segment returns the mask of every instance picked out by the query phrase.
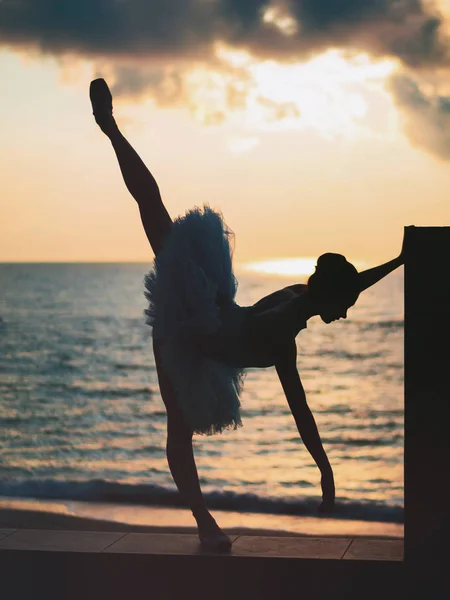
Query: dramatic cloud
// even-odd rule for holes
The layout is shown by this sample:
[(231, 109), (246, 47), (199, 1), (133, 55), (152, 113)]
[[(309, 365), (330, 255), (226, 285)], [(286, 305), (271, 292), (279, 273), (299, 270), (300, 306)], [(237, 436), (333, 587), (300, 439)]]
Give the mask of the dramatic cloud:
[(447, 61), (449, 56), (445, 43), (440, 34), (442, 21), (438, 16), (427, 12), (424, 1), (415, 0), (333, 0), (291, 2), (295, 15), (302, 26), (307, 39), (316, 44), (332, 44), (342, 47), (351, 47), (366, 50), (375, 54), (382, 54), (398, 58), (408, 64), (416, 66)]
[(428, 94), (422, 91), (418, 83), (408, 76), (396, 76), (391, 79), (390, 87), (396, 101), (401, 108), (405, 124), (405, 130), (410, 140), (415, 144), (426, 149), (433, 154), (443, 159), (450, 159), (450, 96), (444, 96)]
[(415, 0), (173, 0), (169, 2), (143, 0), (6, 0), (0, 3), (0, 41), (5, 46), (32, 46), (45, 53), (77, 53), (87, 56), (133, 56), (140, 59), (214, 59), (214, 42), (220, 41), (236, 48), (246, 49), (256, 56), (285, 60), (297, 60), (330, 47), (350, 48), (398, 58), (409, 65), (416, 66), (449, 63), (448, 41), (443, 34), (443, 21), (437, 12), (432, 12), (432, 3)]
[(3, 45), (33, 47), (44, 53), (56, 54), (71, 53), (86, 56), (128, 56), (152, 58), (182, 57), (185, 52), (193, 54), (207, 50), (216, 33), (209, 28), (210, 19), (214, 19), (213, 3), (193, 0), (170, 0), (170, 2), (141, 0), (4, 0), (0, 4), (0, 40)]
[[(230, 109), (242, 107), (252, 84), (244, 67), (232, 65), (218, 55), (218, 46), (246, 52), (256, 59), (270, 59), (283, 63), (304, 61), (331, 48), (338, 48), (353, 54), (365, 52), (376, 58), (391, 58), (414, 74), (450, 70), (449, 13), (443, 15), (443, 0), (120, 0), (0, 0), (0, 46), (55, 56), (88, 59), (94, 63), (98, 75), (107, 76), (116, 95), (150, 96), (161, 106), (185, 105), (196, 109), (195, 77), (200, 77), (202, 90), (211, 95), (213, 108), (205, 113), (204, 122), (219, 123)], [(429, 138), (416, 132), (437, 129), (436, 122), (445, 117), (445, 109), (423, 96), (430, 104), (426, 112), (413, 105), (412, 81), (394, 80), (392, 90), (408, 119), (408, 132), (416, 139)], [(281, 104), (270, 106), (271, 114), (282, 118), (296, 111), (294, 107)], [(427, 142), (427, 147), (445, 156), (445, 145)], [(214, 106), (214, 85), (224, 88)], [(221, 74), (212, 85), (208, 80), (208, 72)]]

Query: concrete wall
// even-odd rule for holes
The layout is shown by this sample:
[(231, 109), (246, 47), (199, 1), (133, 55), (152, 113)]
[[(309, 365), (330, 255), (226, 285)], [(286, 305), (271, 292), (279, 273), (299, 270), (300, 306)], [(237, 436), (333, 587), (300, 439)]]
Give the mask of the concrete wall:
[(432, 580), (437, 584), (445, 585), (450, 597), (450, 586), (446, 585), (445, 573), (448, 569), (450, 525), (450, 227), (405, 227), (406, 256), (405, 261), (405, 565), (412, 576)]

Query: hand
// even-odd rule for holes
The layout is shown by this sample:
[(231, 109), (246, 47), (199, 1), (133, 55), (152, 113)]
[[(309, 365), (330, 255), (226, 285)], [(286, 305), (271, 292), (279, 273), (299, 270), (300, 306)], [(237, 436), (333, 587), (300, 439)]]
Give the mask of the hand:
[(331, 468), (327, 471), (322, 473), (321, 481), (322, 493), (322, 497), (323, 501), (319, 507), (319, 513), (329, 513), (333, 512), (334, 508), (335, 496), (335, 492), (334, 477)]
[(405, 260), (405, 237), (404, 235), (403, 240), (401, 252), (399, 256), (400, 260), (401, 260), (401, 264), (404, 264)]

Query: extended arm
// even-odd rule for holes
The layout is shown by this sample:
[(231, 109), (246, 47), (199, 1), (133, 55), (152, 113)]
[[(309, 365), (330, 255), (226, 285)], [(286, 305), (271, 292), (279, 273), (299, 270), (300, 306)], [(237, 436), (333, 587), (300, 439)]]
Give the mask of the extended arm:
[(360, 292), (361, 292), (375, 284), (398, 267), (404, 264), (405, 260), (405, 239), (404, 239), (400, 255), (396, 258), (377, 267), (375, 267), (359, 273), (360, 281)]
[(360, 293), (375, 284), (394, 270), (403, 264), (403, 258), (400, 256), (392, 260), (377, 267), (372, 268), (359, 273), (360, 281)]
[(313, 416), (306, 401), (306, 396), (296, 365), (296, 350), (295, 343), (290, 347), (275, 366), (287, 400), (302, 440), (316, 463), (321, 472), (332, 468), (331, 467), (326, 454), (323, 448), (317, 427)]
[(335, 494), (333, 472), (322, 444), (315, 420), (308, 406), (305, 393), (296, 365), (296, 351), (295, 340), (293, 343), (282, 352), (275, 366), (287, 400), (302, 440), (316, 463), (322, 475), (323, 504), (321, 506), (321, 510), (331, 510), (333, 507)]

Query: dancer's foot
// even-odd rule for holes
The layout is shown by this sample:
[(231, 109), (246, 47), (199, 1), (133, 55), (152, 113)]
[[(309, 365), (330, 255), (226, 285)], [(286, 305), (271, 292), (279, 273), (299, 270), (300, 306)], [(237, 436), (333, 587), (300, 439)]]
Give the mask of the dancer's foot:
[(232, 544), (231, 540), (220, 528), (211, 515), (210, 518), (205, 522), (198, 523), (198, 533), (201, 544), (204, 549), (211, 552), (227, 552), (231, 550)]
[(230, 539), (223, 531), (220, 530), (216, 532), (202, 533), (199, 530), (199, 538), (203, 549), (210, 552), (224, 553), (231, 551), (232, 543)]
[(89, 93), (93, 111), (94, 118), (101, 129), (108, 136), (117, 130), (117, 126), (113, 116), (112, 96), (108, 86), (105, 80), (101, 78), (92, 81), (90, 85), (90, 89)]

